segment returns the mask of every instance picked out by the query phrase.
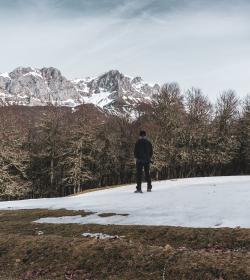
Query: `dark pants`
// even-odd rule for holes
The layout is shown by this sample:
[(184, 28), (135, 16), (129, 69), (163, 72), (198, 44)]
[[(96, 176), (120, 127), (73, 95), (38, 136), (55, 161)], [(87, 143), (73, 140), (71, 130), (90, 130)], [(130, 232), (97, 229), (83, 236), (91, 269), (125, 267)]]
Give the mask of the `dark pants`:
[(137, 186), (137, 190), (141, 190), (142, 178), (142, 173), (144, 168), (145, 176), (145, 177), (147, 184), (148, 189), (152, 189), (151, 181), (150, 170), (150, 163), (147, 163), (141, 162), (137, 160), (136, 165), (136, 170)]

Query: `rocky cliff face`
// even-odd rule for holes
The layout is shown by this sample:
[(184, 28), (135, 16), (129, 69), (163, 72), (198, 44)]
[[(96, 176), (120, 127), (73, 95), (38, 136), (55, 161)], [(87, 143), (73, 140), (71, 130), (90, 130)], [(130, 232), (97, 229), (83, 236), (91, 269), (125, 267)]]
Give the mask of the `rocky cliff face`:
[(75, 106), (81, 103), (78, 92), (72, 82), (63, 77), (60, 71), (54, 68), (45, 68), (39, 69), (19, 67), (9, 73), (0, 74), (0, 101), (4, 104), (15, 104), (32, 106), (39, 105), (47, 105), (52, 103), (55, 104), (69, 106)]
[(58, 69), (52, 67), (39, 69), (28, 67), (19, 67), (9, 73), (4, 73), (0, 74), (0, 104), (4, 105), (15, 104), (31, 106), (42, 105), (55, 104), (59, 106), (67, 106), (74, 107), (86, 103), (91, 103), (105, 110), (122, 112), (131, 111), (139, 103), (150, 103), (153, 94), (157, 94), (160, 88), (157, 84), (152, 86), (146, 83), (139, 77), (132, 78), (125, 75), (116, 70), (112, 70), (95, 78), (89, 78), (73, 80), (69, 80), (64, 77)]

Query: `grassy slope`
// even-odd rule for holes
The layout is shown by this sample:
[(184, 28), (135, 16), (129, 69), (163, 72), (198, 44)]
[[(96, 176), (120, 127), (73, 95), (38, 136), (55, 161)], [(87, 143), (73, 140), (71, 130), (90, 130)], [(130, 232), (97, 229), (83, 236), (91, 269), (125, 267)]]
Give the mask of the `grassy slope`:
[[(12, 279), (101, 279), (163, 279), (163, 273), (166, 279), (199, 279), (203, 280), (208, 279), (250, 279), (250, 229), (200, 229), (165, 227), (128, 226), (72, 225), (35, 224), (31, 222), (41, 217), (69, 215), (88, 215), (82, 211), (77, 212), (64, 210), (21, 210), (17, 211), (0, 211), (0, 278), (5, 280)], [(101, 232), (115, 235), (124, 236), (124, 238), (113, 240), (99, 240), (81, 237), (82, 232)], [(38, 231), (44, 231), (43, 235), (38, 236)]]

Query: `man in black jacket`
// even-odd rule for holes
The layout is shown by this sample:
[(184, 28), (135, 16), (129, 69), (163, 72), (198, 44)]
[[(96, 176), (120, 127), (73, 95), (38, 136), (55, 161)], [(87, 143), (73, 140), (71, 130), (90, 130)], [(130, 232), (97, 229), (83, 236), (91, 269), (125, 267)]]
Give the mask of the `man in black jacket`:
[(142, 174), (143, 168), (145, 173), (145, 178), (147, 182), (147, 192), (151, 192), (152, 187), (151, 183), (150, 168), (151, 159), (153, 154), (153, 150), (151, 142), (146, 138), (146, 132), (144, 131), (140, 131), (140, 136), (135, 145), (134, 152), (134, 156), (136, 159), (136, 171), (137, 185), (135, 193), (142, 193), (141, 187), (142, 179)]

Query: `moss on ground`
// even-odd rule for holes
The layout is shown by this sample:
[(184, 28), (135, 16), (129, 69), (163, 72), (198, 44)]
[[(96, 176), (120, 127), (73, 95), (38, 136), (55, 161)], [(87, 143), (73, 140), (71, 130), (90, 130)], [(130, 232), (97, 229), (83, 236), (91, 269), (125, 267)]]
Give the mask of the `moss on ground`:
[[(238, 280), (250, 279), (250, 229), (201, 229), (170, 227), (95, 225), (88, 225), (66, 224), (61, 225), (51, 224), (39, 224), (32, 222), (43, 217), (50, 217), (70, 215), (86, 215), (90, 214), (83, 211), (51, 210), (34, 210), (0, 211), (0, 280), (35, 279), (39, 280), (76, 279), (102, 280), (107, 279), (117, 280), (136, 279), (171, 279), (210, 280), (221, 279)], [(119, 239), (100, 240), (80, 236), (85, 232), (99, 232), (123, 237)]]

